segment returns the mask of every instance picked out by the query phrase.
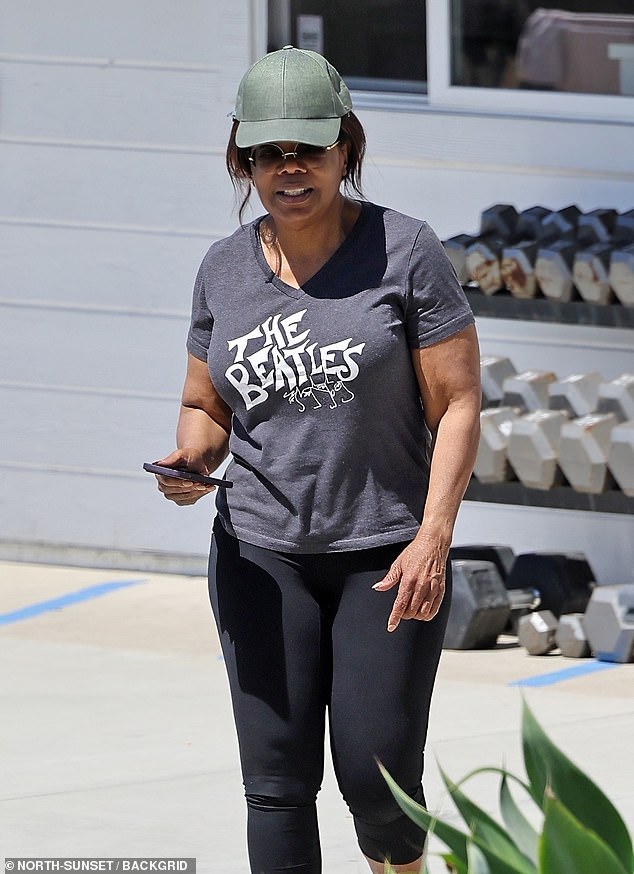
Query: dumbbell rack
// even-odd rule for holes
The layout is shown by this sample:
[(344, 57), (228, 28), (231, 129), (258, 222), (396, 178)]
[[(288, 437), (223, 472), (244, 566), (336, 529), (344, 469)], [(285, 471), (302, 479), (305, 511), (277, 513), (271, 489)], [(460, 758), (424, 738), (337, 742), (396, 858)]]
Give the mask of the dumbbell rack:
[[(476, 286), (467, 285), (463, 287), (479, 326), (486, 326), (480, 332), (481, 344), (486, 348), (487, 334), (486, 323), (482, 319), (499, 319), (523, 322), (523, 329), (530, 329), (530, 323), (549, 323), (561, 326), (560, 331), (569, 336), (574, 333), (574, 326), (594, 327), (601, 331), (611, 328), (632, 330), (631, 351), (632, 365), (634, 369), (634, 309), (617, 305), (599, 305), (581, 301), (559, 302), (543, 299), (519, 299), (504, 291), (493, 296), (483, 294)], [(556, 486), (548, 490), (531, 489), (516, 481), (500, 483), (480, 483), (473, 477), (465, 495), (466, 500), (548, 508), (608, 513), (634, 514), (634, 497), (629, 497), (617, 490), (610, 490), (601, 494), (586, 494), (565, 486)], [(609, 357), (612, 352), (609, 331), (604, 331), (604, 354)]]
[[(557, 486), (548, 490), (531, 489), (516, 481), (485, 484), (471, 478), (456, 530), (455, 543), (484, 540), (511, 544), (519, 552), (533, 549), (578, 550), (587, 553), (600, 583), (631, 582), (634, 563), (634, 499), (614, 489), (600, 494), (584, 494), (566, 486)], [(518, 299), (505, 292), (486, 296), (475, 287), (467, 285), (465, 291), (476, 317), (482, 353), (488, 355), (511, 355), (518, 369), (535, 367), (535, 362), (562, 375), (596, 369), (609, 379), (634, 369), (634, 308), (607, 306), (578, 301), (562, 303), (540, 299)]]

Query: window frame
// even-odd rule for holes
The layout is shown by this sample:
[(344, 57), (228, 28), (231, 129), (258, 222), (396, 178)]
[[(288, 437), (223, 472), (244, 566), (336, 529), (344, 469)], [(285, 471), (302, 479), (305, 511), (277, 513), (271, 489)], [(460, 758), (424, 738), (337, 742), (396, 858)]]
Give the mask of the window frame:
[[(517, 117), (624, 123), (634, 125), (634, 96), (583, 94), (533, 90), (474, 87), (451, 85), (451, 0), (426, 0), (427, 73), (427, 93), (369, 89), (359, 90), (351, 85), (355, 105), (364, 109), (412, 111), (435, 110), (475, 114), (513, 116)], [(251, 52), (254, 61), (266, 52), (268, 4), (267, 0), (251, 0)]]
[(451, 85), (451, 0), (428, 0), (427, 12), (428, 103), (432, 108), (463, 110), (497, 114), (593, 121), (614, 121), (634, 124), (634, 96), (589, 94), (516, 89), (487, 88)]

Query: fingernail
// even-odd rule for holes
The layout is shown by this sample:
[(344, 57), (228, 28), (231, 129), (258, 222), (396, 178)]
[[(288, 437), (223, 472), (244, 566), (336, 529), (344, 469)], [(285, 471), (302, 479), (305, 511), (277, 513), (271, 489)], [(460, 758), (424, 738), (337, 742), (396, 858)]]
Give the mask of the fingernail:
[(376, 590), (381, 586), (382, 582), (380, 581), (372, 586), (372, 589), (375, 590)]
[(388, 632), (392, 632), (396, 629), (397, 625), (396, 623), (389, 623), (387, 627)]

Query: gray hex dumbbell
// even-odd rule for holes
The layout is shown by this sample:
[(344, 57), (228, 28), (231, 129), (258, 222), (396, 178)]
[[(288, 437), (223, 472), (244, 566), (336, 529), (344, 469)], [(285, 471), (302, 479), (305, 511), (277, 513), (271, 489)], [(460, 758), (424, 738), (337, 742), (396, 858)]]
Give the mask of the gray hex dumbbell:
[(543, 409), (548, 409), (548, 386), (556, 380), (556, 375), (549, 371), (527, 370), (505, 379), (503, 383), (503, 405), (508, 406), (520, 407), (528, 412)]
[(540, 205), (536, 205), (521, 211), (518, 215), (515, 230), (516, 238), (524, 240), (541, 240), (544, 236), (543, 221), (546, 216), (550, 214), (551, 210), (546, 207)]
[(590, 656), (590, 649), (583, 623), (584, 614), (580, 613), (563, 614), (559, 619), (555, 636), (555, 643), (563, 656), (571, 658), (582, 658)]
[(493, 235), (505, 240), (509, 239), (515, 234), (517, 225), (518, 215), (516, 208), (512, 204), (498, 203), (487, 208), (482, 211), (480, 217), (480, 235)]
[(493, 647), (508, 623), (511, 611), (509, 599), (499, 571), (494, 563), (488, 561), (452, 560), (453, 591), (449, 616), (443, 644), (446, 649), (476, 649)]
[(482, 407), (487, 408), (501, 405), (504, 393), (503, 385), (504, 380), (516, 374), (516, 369), (508, 357), (500, 356), (481, 356), (480, 367), (482, 394)]
[(576, 237), (578, 222), (579, 218), (582, 214), (580, 209), (575, 205), (570, 205), (559, 210), (551, 212), (545, 216), (542, 223), (545, 236), (569, 239)]
[(620, 422), (634, 419), (634, 374), (625, 373), (611, 381), (600, 384), (597, 411), (601, 413), (614, 413)]
[(481, 433), (473, 472), (477, 480), (484, 483), (504, 482), (515, 478), (507, 456), (508, 436), (512, 422), (519, 414), (518, 410), (508, 407), (499, 407), (487, 410), (483, 410), (480, 414)]
[(616, 416), (611, 413), (606, 414), (594, 414), (569, 421), (562, 426), (559, 447), (559, 464), (570, 485), (576, 490), (583, 493), (600, 494), (612, 486), (612, 479), (608, 469), (608, 461), (611, 433), (617, 422)]
[(608, 460), (608, 467), (620, 489), (628, 496), (634, 497), (634, 421), (628, 421), (617, 425), (611, 430)]
[(547, 490), (562, 483), (562, 476), (558, 461), (560, 438), (562, 427), (568, 420), (567, 412), (559, 410), (539, 410), (527, 414), (511, 421), (507, 449), (508, 460), (521, 482), (528, 488)]
[(524, 647), (530, 655), (545, 655), (556, 648), (555, 636), (557, 629), (557, 620), (552, 612), (547, 609), (523, 615), (518, 622), (518, 638), (520, 645)]
[(566, 410), (572, 417), (577, 418), (597, 412), (599, 387), (601, 383), (601, 375), (596, 371), (583, 374), (574, 374), (552, 383), (548, 386), (548, 407), (552, 410)]
[(593, 592), (584, 615), (583, 623), (592, 653), (599, 661), (625, 663), (634, 661), (634, 584), (597, 586)]
[(605, 243), (610, 241), (613, 233), (618, 215), (617, 210), (610, 208), (597, 208), (579, 216), (577, 222), (577, 238), (585, 245), (589, 245), (597, 243)]

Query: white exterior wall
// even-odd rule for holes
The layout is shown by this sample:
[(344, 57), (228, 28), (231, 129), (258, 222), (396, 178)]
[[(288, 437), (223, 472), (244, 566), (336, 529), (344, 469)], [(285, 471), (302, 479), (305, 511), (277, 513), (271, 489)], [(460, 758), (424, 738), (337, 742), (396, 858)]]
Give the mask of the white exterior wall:
[[(2, 475), (0, 557), (201, 571), (208, 545), (212, 508), (210, 500), (183, 510), (161, 500), (140, 464), (166, 454), (171, 448), (185, 361), (184, 343), (192, 285), (197, 267), (210, 242), (230, 232), (236, 223), (232, 190), (224, 169), (224, 150), (236, 86), (246, 66), (263, 50), (259, 1), (171, 0), (84, 0), (0, 0), (0, 403), (0, 471)], [(512, 202), (520, 210), (533, 205), (630, 208), (634, 206), (634, 123), (567, 121), (428, 109), (372, 110), (365, 95), (356, 104), (370, 142), (364, 182), (368, 198), (428, 219), (441, 237), (477, 229), (481, 208), (495, 202)], [(634, 563), (632, 517), (466, 503), (461, 511), (455, 542), (506, 542), (518, 549), (584, 549), (601, 582), (630, 580)], [(598, 368), (607, 379), (634, 368), (634, 345), (630, 331), (478, 320), (483, 354), (509, 354), (518, 368), (541, 366), (563, 375)]]

